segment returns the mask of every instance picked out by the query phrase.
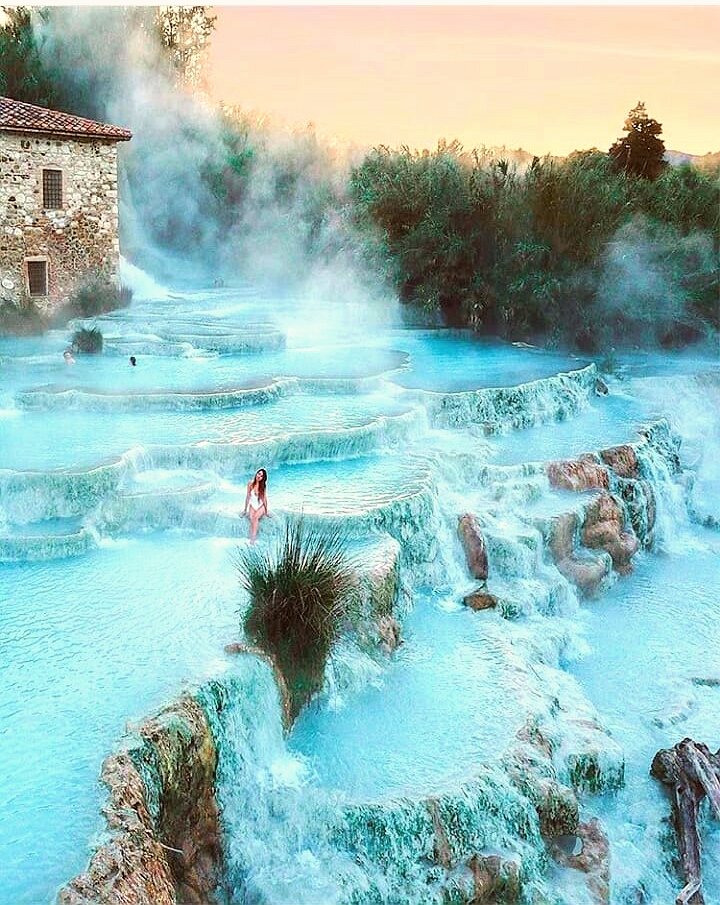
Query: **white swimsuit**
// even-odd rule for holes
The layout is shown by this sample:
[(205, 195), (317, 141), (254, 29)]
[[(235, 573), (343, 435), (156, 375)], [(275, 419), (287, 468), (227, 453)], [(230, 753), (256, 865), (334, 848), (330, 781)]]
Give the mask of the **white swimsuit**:
[(259, 499), (257, 492), (253, 489), (250, 493), (249, 501), (249, 505), (254, 511), (258, 511), (264, 508), (265, 504)]

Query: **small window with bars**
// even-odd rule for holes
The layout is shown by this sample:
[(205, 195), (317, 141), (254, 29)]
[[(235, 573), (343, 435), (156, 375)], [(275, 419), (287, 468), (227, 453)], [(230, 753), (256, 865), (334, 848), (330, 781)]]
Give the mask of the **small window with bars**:
[(63, 205), (63, 198), (62, 171), (57, 169), (43, 169), (42, 173), (43, 189), (43, 209), (60, 209)]
[(30, 297), (40, 297), (47, 296), (48, 292), (48, 265), (46, 260), (32, 260), (27, 262), (28, 289)]

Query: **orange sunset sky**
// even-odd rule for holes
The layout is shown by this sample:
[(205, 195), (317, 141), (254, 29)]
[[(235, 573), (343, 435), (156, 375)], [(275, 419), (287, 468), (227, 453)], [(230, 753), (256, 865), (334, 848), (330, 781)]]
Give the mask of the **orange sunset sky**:
[(387, 144), (434, 148), (439, 138), (459, 139), (468, 147), (483, 144), (522, 147), (535, 153), (562, 153), (595, 146), (605, 150), (620, 133), (625, 114), (640, 98), (646, 102), (649, 114), (663, 123), (666, 147), (695, 154), (720, 150), (720, 7), (439, 7), (218, 7), (210, 58), (213, 96), (266, 114), (291, 127), (313, 122), (322, 135), (365, 145)]

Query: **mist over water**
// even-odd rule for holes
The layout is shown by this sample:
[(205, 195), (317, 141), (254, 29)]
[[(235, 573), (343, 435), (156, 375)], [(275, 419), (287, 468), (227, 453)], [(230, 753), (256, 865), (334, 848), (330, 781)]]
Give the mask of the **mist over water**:
[[(634, 340), (646, 348), (651, 348), (663, 339), (667, 345), (683, 345), (682, 336), (673, 337), (673, 324), (686, 323), (697, 328), (701, 336), (709, 336), (709, 330), (701, 328), (690, 312), (692, 278), (701, 273), (709, 274), (717, 269), (717, 257), (711, 234), (695, 231), (684, 236), (670, 226), (663, 227), (638, 217), (619, 229), (609, 244), (602, 261), (597, 293), (599, 315), (612, 320), (622, 314), (636, 322), (640, 331)], [(709, 341), (719, 351), (717, 335), (711, 335)]]
[[(386, 185), (372, 185), (379, 198), (397, 207), (377, 229), (357, 226), (358, 202), (350, 199), (350, 170), (362, 162), (367, 149), (349, 148), (319, 138), (312, 127), (288, 133), (239, 108), (214, 107), (200, 85), (191, 90), (180, 78), (158, 40), (154, 9), (57, 7), (33, 18), (44, 67), (62, 85), (65, 104), (77, 112), (132, 128), (135, 138), (120, 148), (121, 243), (124, 256), (166, 286), (236, 285), (241, 279), (266, 288), (271, 297), (292, 297), (306, 319), (325, 334), (351, 319), (367, 320), (369, 326), (397, 321), (401, 315), (394, 284), (402, 285), (402, 264), (389, 253), (383, 234), (419, 217), (430, 235), (447, 216), (443, 208), (427, 209), (433, 188), (397, 173), (399, 191), (408, 191), (407, 211)], [(555, 289), (586, 300), (577, 312), (575, 299), (567, 299), (568, 318), (581, 321), (563, 339), (591, 338), (605, 352), (611, 345), (669, 346), (705, 339), (717, 343), (712, 311), (707, 310), (708, 287), (717, 284), (717, 253), (711, 229), (691, 228), (712, 189), (696, 186), (697, 197), (692, 196), (693, 175), (678, 176), (675, 186), (687, 209), (672, 226), (666, 211), (655, 210), (669, 191), (655, 199), (648, 186), (631, 191), (626, 205), (636, 213), (615, 216), (622, 226), (609, 233), (588, 262), (573, 269), (566, 289), (549, 273), (520, 276), (508, 270), (507, 283), (549, 279)], [(494, 236), (489, 221), (482, 235), (465, 235), (451, 216), (436, 239), (437, 253), (446, 239), (460, 243), (508, 242), (520, 252), (526, 244), (521, 235)], [(437, 154), (439, 179), (445, 152), (449, 166), (465, 167), (472, 155), (447, 144)], [(526, 236), (529, 256), (547, 254), (547, 236)], [(531, 193), (532, 179), (511, 168), (504, 178)], [(415, 263), (411, 281), (422, 282), (442, 266), (439, 259), (431, 269)], [(497, 161), (484, 153), (480, 182), (493, 180)], [(492, 278), (493, 262), (484, 262), (477, 275), (482, 285)], [(612, 202), (600, 197), (587, 200), (603, 209)], [(544, 307), (537, 299), (524, 299), (520, 305)], [(429, 311), (406, 310), (427, 321)], [(520, 330), (525, 330), (522, 311), (516, 313)], [(425, 248), (421, 229), (417, 249)]]

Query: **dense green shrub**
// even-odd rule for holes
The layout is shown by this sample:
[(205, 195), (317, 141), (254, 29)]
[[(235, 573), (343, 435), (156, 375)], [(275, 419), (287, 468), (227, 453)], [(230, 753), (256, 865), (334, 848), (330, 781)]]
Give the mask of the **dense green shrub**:
[(529, 170), (523, 182), (523, 192), (532, 217), (527, 225), (539, 242), (550, 249), (551, 258), (547, 263), (551, 268), (566, 260), (577, 265), (588, 265), (597, 259), (607, 238), (622, 224), (628, 199), (627, 179), (615, 172), (607, 155), (595, 151), (575, 152), (562, 161), (550, 160), (539, 162)]
[(287, 683), (291, 698), (292, 716), (296, 716), (301, 708), (322, 686), (326, 664), (332, 648), (354, 604), (355, 585), (351, 563), (345, 553), (343, 539), (340, 532), (309, 530), (303, 520), (290, 522), (273, 550), (251, 547), (237, 551), (236, 564), (241, 584), (250, 596), (250, 606), (244, 618), (246, 636), (274, 658)]
[(720, 173), (707, 171), (685, 164), (677, 167), (667, 167), (655, 181), (635, 180), (631, 182), (636, 201), (635, 206), (650, 218), (670, 225), (685, 233), (697, 230), (706, 231), (713, 235), (717, 242), (720, 237), (720, 203), (718, 195), (718, 187), (720, 183)]
[(18, 306), (14, 304), (0, 302), (0, 334), (21, 335), (31, 335), (41, 333), (46, 327), (45, 321), (36, 305), (31, 302)]
[(440, 313), (448, 324), (468, 324), (481, 331), (571, 344), (589, 351), (630, 343), (682, 343), (700, 338), (718, 325), (718, 234), (720, 211), (717, 175), (693, 167), (665, 168), (653, 181), (618, 170), (610, 156), (595, 150), (574, 153), (564, 159), (537, 159), (522, 170), (506, 160), (493, 161), (464, 151), (459, 144), (441, 144), (435, 153), (376, 148), (351, 173), (351, 193), (358, 227), (379, 236), (390, 257), (389, 271), (404, 302)]
[(84, 317), (89, 317), (112, 311), (129, 305), (132, 299), (132, 290), (124, 286), (118, 286), (101, 274), (89, 274), (75, 289), (69, 298), (69, 305), (72, 313)]
[(458, 144), (440, 146), (435, 154), (411, 151), (405, 147), (396, 153), (385, 147), (372, 151), (351, 175), (351, 191), (358, 223), (366, 229), (378, 228), (393, 259), (395, 276), (402, 301), (417, 303), (428, 310), (440, 310), (448, 323), (463, 323), (482, 297), (482, 270), (492, 262), (494, 247), (485, 239), (491, 236), (490, 224), (495, 213), (492, 185), (480, 185), (476, 179), (477, 173)]
[(103, 348), (103, 336), (101, 332), (98, 328), (80, 328), (73, 333), (71, 346), (73, 351), (92, 354), (96, 354), (101, 352)]

